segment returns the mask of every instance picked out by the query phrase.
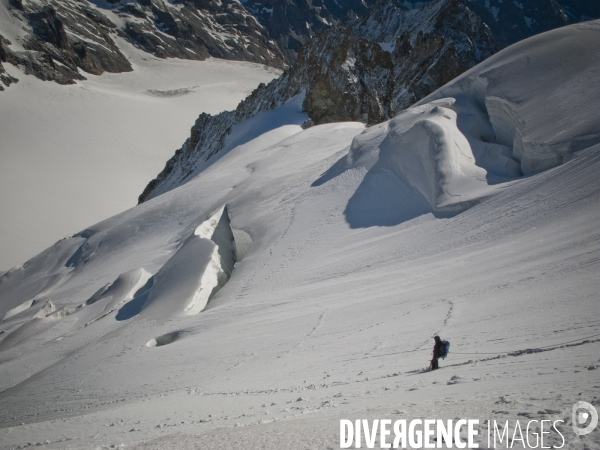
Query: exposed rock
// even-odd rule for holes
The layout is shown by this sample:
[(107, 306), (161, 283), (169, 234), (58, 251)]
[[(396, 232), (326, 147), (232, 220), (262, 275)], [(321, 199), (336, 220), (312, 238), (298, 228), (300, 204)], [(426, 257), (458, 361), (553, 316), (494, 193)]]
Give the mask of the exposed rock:
[[(295, 63), (301, 47), (317, 35), (340, 26), (351, 29), (357, 38), (384, 45), (384, 50), (392, 51), (393, 65), (413, 74), (404, 80), (395, 79), (394, 105), (403, 107), (409, 104), (443, 80), (447, 81), (466, 67), (490, 54), (489, 32), (501, 48), (532, 35), (573, 22), (600, 17), (600, 3), (581, 0), (466, 0), (450, 2), (432, 1), (419, 8), (412, 8), (417, 3), (401, 0), (343, 0), (181, 0), (165, 2), (161, 0), (109, 0), (94, 6), (87, 0), (8, 0), (9, 12), (31, 31), (23, 46), (30, 51), (18, 57), (20, 67), (42, 79), (65, 84), (84, 78), (77, 69), (94, 74), (129, 71), (132, 67), (119, 50), (115, 40), (120, 36), (139, 48), (160, 58), (170, 57), (201, 60), (211, 57), (255, 62), (281, 68)], [(410, 39), (403, 39), (404, 52), (413, 52), (409, 64), (395, 60), (396, 40), (408, 31)], [(327, 108), (327, 100), (315, 89), (308, 101), (313, 103), (317, 109)], [(335, 117), (337, 113), (332, 110), (320, 115)], [(438, 59), (431, 58), (433, 48), (437, 48)], [(411, 87), (408, 94), (401, 89), (406, 83)], [(428, 69), (427, 63), (435, 64), (435, 68)], [(379, 113), (374, 110), (369, 114), (374, 117)], [(480, 26), (483, 21), (490, 29)], [(423, 37), (416, 41), (419, 31)], [(321, 87), (326, 91), (326, 82)]]
[[(245, 60), (277, 67), (283, 67), (283, 56), (277, 45), (269, 38), (268, 33), (258, 22), (255, 17), (238, 2), (233, 0), (183, 0), (175, 4), (153, 0), (143, 0), (136, 3), (120, 3), (115, 1), (113, 12), (126, 21), (125, 26), (118, 30), (119, 34), (141, 49), (161, 58), (172, 57), (199, 60), (203, 60), (210, 56), (224, 59)], [(132, 20), (138, 18), (145, 20)]]
[[(42, 80), (50, 80), (55, 81), (60, 84), (72, 84), (74, 79), (85, 79), (81, 75), (67, 66), (54, 64), (54, 61), (51, 55), (40, 51), (30, 52), (13, 52), (7, 45), (7, 40), (3, 39), (1, 44), (2, 50), (1, 60), (7, 62), (24, 70), (25, 74), (32, 74)], [(0, 79), (7, 87), (10, 83), (19, 81), (6, 73)], [(49, 49), (54, 49), (50, 45)], [(54, 53), (58, 54), (55, 49)]]
[(558, 0), (559, 3), (568, 16), (571, 22), (585, 21), (600, 17), (600, 2), (585, 0)]
[(66, 0), (60, 2), (56, 1), (43, 5), (31, 1), (25, 4), (10, 2), (12, 16), (23, 23), (22, 27), (30, 33), (23, 39), (22, 44), (26, 51), (12, 51), (4, 41), (3, 47), (5, 55), (4, 60), (43, 80), (51, 80), (61, 84), (71, 84), (78, 80), (86, 79), (77, 69), (100, 76), (104, 71), (115, 72), (132, 71), (131, 65), (125, 56), (121, 53), (113, 39), (115, 25), (106, 17), (92, 8), (88, 3)]
[(556, 0), (523, 0), (519, 1), (485, 0), (470, 0), (469, 7), (481, 17), (489, 26), (494, 36), (501, 47), (505, 47), (533, 35), (566, 25), (570, 22), (582, 19), (573, 20), (574, 16), (570, 20), (566, 12)]
[[(534, 35), (572, 23), (589, 20), (600, 17), (600, 2), (584, 0), (516, 0), (511, 1), (501, 0), (467, 0), (466, 5), (488, 25), (498, 45), (502, 48)], [(402, 1), (403, 6), (408, 4)]]
[[(355, 33), (380, 42), (390, 42), (393, 48), (391, 52), (395, 70), (393, 106), (396, 112), (404, 109), (467, 70), (493, 54), (499, 49), (489, 29), (481, 19), (469, 9), (463, 1), (456, 0), (430, 2), (417, 10), (407, 10), (392, 3), (386, 4), (383, 13), (372, 16), (368, 15), (354, 25)], [(396, 39), (389, 39), (395, 35)]]
[[(7, 86), (11, 86), (9, 84), (19, 82), (16, 78), (7, 73), (2, 64), (2, 62), (7, 62), (10, 51), (5, 45), (10, 45), (10, 41), (5, 40), (0, 34), (0, 82)], [(0, 91), (4, 90), (4, 87), (0, 83)]]
[(295, 60), (300, 47), (316, 35), (332, 27), (340, 24), (349, 15), (363, 15), (376, 0), (348, 0), (344, 1), (320, 0), (297, 1), (291, 0), (248, 0), (243, 3), (245, 8), (253, 14), (257, 19), (268, 31), (270, 38), (276, 42), (284, 55), (286, 62), (292, 64)]

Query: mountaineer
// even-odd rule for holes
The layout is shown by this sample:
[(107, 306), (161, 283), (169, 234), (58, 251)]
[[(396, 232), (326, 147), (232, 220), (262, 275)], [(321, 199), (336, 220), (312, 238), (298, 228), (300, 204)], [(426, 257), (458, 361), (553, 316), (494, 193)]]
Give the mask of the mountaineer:
[(437, 334), (433, 337), (435, 342), (433, 350), (433, 357), (431, 361), (430, 369), (435, 370), (439, 368), (438, 363), (438, 359), (441, 357), (443, 360), (447, 355), (449, 350), (450, 344), (447, 340), (442, 340)]

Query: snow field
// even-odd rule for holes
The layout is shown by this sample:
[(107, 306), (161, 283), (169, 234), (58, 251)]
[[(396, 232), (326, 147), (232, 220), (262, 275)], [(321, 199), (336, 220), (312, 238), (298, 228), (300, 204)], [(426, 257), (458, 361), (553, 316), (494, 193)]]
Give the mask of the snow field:
[(23, 262), (60, 238), (133, 206), (146, 185), (164, 166), (165, 162), (186, 138), (200, 111), (215, 114), (227, 109), (232, 109), (261, 82), (268, 82), (280, 72), (256, 64), (210, 59), (206, 61), (160, 60), (122, 42), (122, 48), (133, 64), (134, 72), (96, 76), (85, 74), (88, 80), (69, 86), (62, 86), (25, 75), (10, 64), (5, 65), (7, 70), (21, 81), (2, 92), (0, 104), (0, 150), (3, 160), (0, 170), (0, 188), (7, 193), (2, 202), (3, 212), (0, 216), (0, 269), (6, 270)]

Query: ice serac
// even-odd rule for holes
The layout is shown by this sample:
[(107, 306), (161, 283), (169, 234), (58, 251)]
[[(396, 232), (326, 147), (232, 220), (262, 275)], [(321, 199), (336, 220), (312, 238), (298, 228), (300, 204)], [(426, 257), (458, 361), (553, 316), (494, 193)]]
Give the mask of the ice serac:
[(37, 312), (34, 318), (44, 318), (49, 315), (56, 311), (56, 308), (54, 304), (53, 304), (51, 300), (48, 300), (44, 305), (41, 310)]
[[(568, 51), (576, 45), (572, 30), (556, 30), (550, 39), (545, 35), (537, 36), (499, 53), (384, 124), (367, 130), (354, 139), (347, 160), (350, 167), (359, 165), (376, 170), (392, 170), (402, 181), (422, 193), (434, 212), (454, 213), (466, 209), (493, 191), (492, 185), (515, 177), (541, 172), (559, 165), (568, 160), (578, 151), (600, 142), (600, 134), (595, 106), (600, 103), (600, 82), (596, 74), (600, 63), (600, 57), (593, 44), (598, 38), (600, 25), (597, 21), (578, 25), (578, 41), (584, 43), (581, 51), (586, 53), (584, 57)], [(531, 64), (534, 58), (541, 62)]]
[(419, 191), (429, 203), (433, 211), (442, 212), (456, 212), (468, 207), (484, 192), (487, 186), (486, 171), (477, 165), (469, 140), (462, 134), (457, 125), (457, 114), (452, 108), (455, 102), (453, 98), (439, 100), (417, 107), (407, 109), (385, 124), (372, 131), (368, 130), (354, 139), (348, 157), (350, 165), (365, 165), (372, 168), (377, 163), (380, 168), (393, 171), (405, 183)]
[(432, 95), (421, 100), (419, 104), (446, 97), (468, 98), (472, 104), (482, 105), (494, 131), (490, 141), (509, 149), (512, 158), (519, 162), (521, 172), (526, 175), (541, 172), (566, 162), (578, 151), (600, 142), (600, 132), (598, 126), (597, 106), (600, 102), (600, 80), (597, 76), (600, 58), (596, 45), (600, 29), (598, 21), (574, 25), (577, 29), (577, 38), (571, 29), (563, 28), (536, 36), (501, 51), (477, 67), (467, 72)]
[(162, 319), (183, 313), (190, 315), (199, 313), (203, 310), (211, 299), (228, 281), (236, 261), (234, 236), (230, 224), (227, 207), (223, 206), (198, 226), (175, 253), (154, 276), (153, 285), (148, 298), (140, 313), (142, 317), (154, 319)]

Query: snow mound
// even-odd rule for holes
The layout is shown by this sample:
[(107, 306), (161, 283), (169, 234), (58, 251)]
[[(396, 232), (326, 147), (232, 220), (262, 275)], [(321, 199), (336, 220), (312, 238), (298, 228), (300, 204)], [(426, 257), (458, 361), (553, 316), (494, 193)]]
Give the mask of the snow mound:
[[(84, 255), (91, 256), (99, 243), (90, 245), (89, 240), (94, 234), (87, 230), (76, 235), (59, 240), (54, 245), (25, 263), (8, 271), (0, 277), (0, 297), (4, 300), (0, 305), (0, 314), (4, 313), (3, 320), (7, 320), (33, 305), (69, 279), (79, 263), (85, 260)], [(39, 276), (31, 276), (35, 274), (44, 274)]]
[(108, 300), (104, 310), (113, 309), (126, 301), (133, 299), (137, 292), (146, 285), (152, 274), (141, 267), (119, 275), (115, 281), (106, 285), (89, 298), (84, 304), (88, 306), (103, 300)]
[(477, 165), (469, 140), (462, 134), (457, 125), (457, 113), (451, 109), (455, 102), (453, 98), (439, 100), (417, 107), (407, 109), (382, 126), (367, 130), (353, 140), (348, 156), (348, 164), (355, 167), (361, 165), (370, 168), (378, 163), (382, 168), (390, 170), (407, 184), (420, 192), (427, 200), (433, 210), (439, 212), (450, 212), (459, 211), (469, 206), (480, 196), (485, 193), (488, 186), (485, 170)]
[(392, 172), (405, 183), (423, 195), (434, 212), (453, 213), (463, 211), (494, 191), (493, 185), (521, 176), (542, 172), (568, 161), (574, 153), (600, 142), (599, 121), (595, 109), (600, 100), (600, 57), (594, 44), (600, 33), (600, 21), (576, 25), (577, 33), (570, 29), (562, 29), (524, 41), (500, 52), (385, 123), (367, 130), (354, 139), (347, 160), (347, 166)]

